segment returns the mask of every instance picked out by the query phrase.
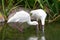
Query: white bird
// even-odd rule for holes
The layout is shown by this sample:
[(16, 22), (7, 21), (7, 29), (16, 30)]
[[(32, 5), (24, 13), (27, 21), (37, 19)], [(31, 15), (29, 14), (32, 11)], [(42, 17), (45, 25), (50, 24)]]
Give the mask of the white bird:
[(7, 23), (13, 22), (17, 22), (22, 23), (27, 22), (27, 24), (32, 25), (38, 25), (38, 22), (36, 21), (31, 21), (31, 19), (29, 13), (25, 12), (27, 11), (22, 10), (18, 12), (17, 11), (15, 15), (8, 19)]
[(41, 40), (45, 40), (44, 34), (44, 30), (45, 20), (47, 15), (45, 11), (41, 9), (36, 9), (38, 10), (33, 10), (29, 12), (32, 14), (31, 16), (36, 18), (37, 20), (40, 19), (42, 24), (42, 35)]

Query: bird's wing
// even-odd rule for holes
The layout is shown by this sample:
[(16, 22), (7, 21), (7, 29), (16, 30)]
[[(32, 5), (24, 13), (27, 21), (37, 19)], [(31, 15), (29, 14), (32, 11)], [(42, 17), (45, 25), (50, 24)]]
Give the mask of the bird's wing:
[(27, 12), (23, 11), (19, 11), (21, 12), (18, 12), (12, 17), (9, 19), (13, 22), (26, 22), (30, 20), (30, 16)]

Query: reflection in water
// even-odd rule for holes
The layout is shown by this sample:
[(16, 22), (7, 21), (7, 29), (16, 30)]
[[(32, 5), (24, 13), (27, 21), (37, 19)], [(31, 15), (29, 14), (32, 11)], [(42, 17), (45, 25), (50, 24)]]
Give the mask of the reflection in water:
[(29, 39), (27, 40), (38, 40), (38, 37), (29, 37)]
[[(36, 30), (35, 26), (27, 26), (27, 28), (25, 28), (23, 33), (21, 32), (17, 29), (12, 26), (9, 25), (5, 23), (0, 23), (0, 40), (27, 40), (31, 37), (35, 36), (36, 38)], [(60, 40), (60, 23), (54, 22), (55, 23), (48, 24), (46, 25), (45, 30), (45, 34), (46, 40)], [(39, 35), (38, 39), (40, 40), (41, 36), (41, 30), (39, 31)], [(25, 27), (24, 24), (23, 26)], [(3, 32), (4, 32), (4, 33), (3, 34)]]
[[(21, 32), (16, 28), (15, 27), (14, 25), (13, 27), (14, 23), (8, 23), (10, 24), (4, 23), (0, 23), (0, 33), (1, 37), (0, 35), (0, 40), (27, 40), (29, 38), (29, 40), (33, 40), (31, 39), (36, 40), (38, 40), (38, 37), (30, 37), (30, 36), (34, 35), (32, 36), (36, 36), (36, 30), (35, 26), (30, 26), (25, 23), (23, 24), (24, 30), (23, 34), (22, 32)], [(19, 26), (21, 24), (16, 25)]]
[(3, 22), (0, 22), (0, 33), (2, 29), (4, 25), (4, 23)]

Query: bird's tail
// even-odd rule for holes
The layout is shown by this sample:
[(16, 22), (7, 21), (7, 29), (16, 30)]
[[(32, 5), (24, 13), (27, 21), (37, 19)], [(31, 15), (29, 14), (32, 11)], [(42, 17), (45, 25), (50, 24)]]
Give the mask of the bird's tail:
[(11, 19), (8, 19), (7, 23), (9, 23), (15, 20), (12, 19), (14, 18), (9, 18)]

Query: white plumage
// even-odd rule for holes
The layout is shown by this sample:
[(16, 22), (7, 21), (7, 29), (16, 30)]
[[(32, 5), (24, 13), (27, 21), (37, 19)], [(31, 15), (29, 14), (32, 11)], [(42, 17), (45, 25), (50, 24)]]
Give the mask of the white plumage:
[(9, 19), (7, 23), (12, 22), (19, 22), (23, 23), (26, 22), (30, 25), (38, 25), (38, 22), (36, 21), (31, 21), (31, 19), (29, 13), (28, 13), (23, 10), (22, 11), (16, 12), (16, 14), (10, 18)]

